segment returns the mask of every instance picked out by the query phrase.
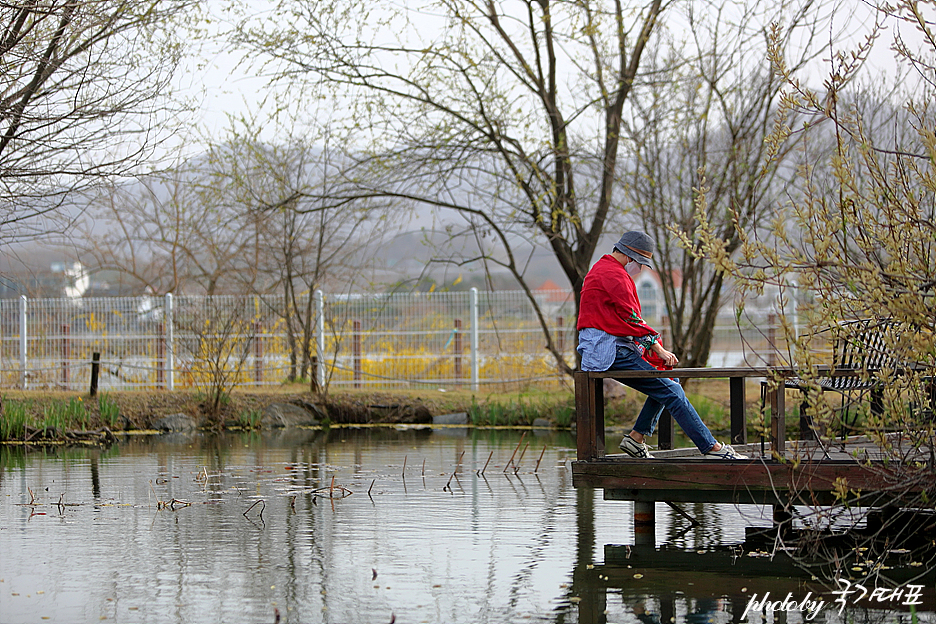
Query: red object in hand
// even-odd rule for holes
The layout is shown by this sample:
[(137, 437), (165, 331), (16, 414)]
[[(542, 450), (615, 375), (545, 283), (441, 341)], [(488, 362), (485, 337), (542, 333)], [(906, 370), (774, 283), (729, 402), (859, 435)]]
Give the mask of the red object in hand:
[(647, 348), (643, 355), (644, 359), (658, 370), (673, 370), (672, 366), (666, 364), (664, 360), (655, 352)]

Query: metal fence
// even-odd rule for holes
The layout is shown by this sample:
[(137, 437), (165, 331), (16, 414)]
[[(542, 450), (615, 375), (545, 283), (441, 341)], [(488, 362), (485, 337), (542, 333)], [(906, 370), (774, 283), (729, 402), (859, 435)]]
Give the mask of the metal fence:
[[(239, 387), (279, 385), (288, 379), (309, 377), (323, 386), (375, 388), (468, 386), (477, 389), (564, 382), (553, 356), (547, 351), (539, 318), (524, 292), (480, 292), (475, 289), (465, 292), (381, 294), (316, 294), (293, 304), (278, 296), (152, 297), (0, 300), (0, 388), (88, 390), (94, 358), (99, 359), (99, 390), (116, 390), (199, 387), (221, 372)], [(535, 295), (542, 317), (552, 330), (555, 343), (570, 365), (574, 363), (574, 305), (570, 291), (543, 291)], [(765, 346), (763, 331), (754, 323), (746, 336), (735, 327), (718, 329), (711, 364), (728, 365)]]

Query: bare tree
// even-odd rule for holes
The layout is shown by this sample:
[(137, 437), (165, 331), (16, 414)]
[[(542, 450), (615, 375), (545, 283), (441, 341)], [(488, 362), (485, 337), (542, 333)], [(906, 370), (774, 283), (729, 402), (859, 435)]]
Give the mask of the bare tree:
[(211, 144), (203, 154), (157, 176), (152, 175), (128, 185), (109, 187), (95, 199), (80, 243), (85, 261), (98, 271), (109, 270), (130, 277), (139, 288), (152, 293), (205, 294), (254, 293), (284, 322), (290, 357), (289, 379), (311, 376), (315, 315), (312, 292), (323, 287), (351, 288), (362, 283), (370, 262), (368, 251), (397, 227), (383, 207), (365, 199), (338, 207), (322, 200), (340, 166), (348, 160), (342, 150), (333, 147), (327, 135), (316, 145), (295, 138), (271, 144), (257, 138), (262, 132), (250, 122), (235, 122), (224, 140)]
[(243, 284), (245, 288), (260, 295), (281, 293), (284, 303), (273, 310), (285, 321), (290, 351), (290, 379), (307, 376), (311, 368), (315, 319), (312, 294), (317, 289), (329, 284), (350, 288), (361, 283), (364, 270), (370, 262), (366, 252), (377, 245), (384, 234), (397, 228), (387, 218), (384, 207), (363, 200), (336, 207), (321, 198), (329, 196), (332, 180), (347, 158), (342, 150), (332, 146), (331, 137), (323, 136), (318, 146), (307, 139), (289, 139), (277, 144), (266, 143), (255, 138), (260, 133), (249, 125), (238, 131), (231, 131), (231, 139), (210, 149), (213, 203), (226, 206), (228, 211), (242, 216), (251, 227), (240, 233), (241, 238), (253, 238), (250, 254), (251, 282)]
[(706, 366), (717, 316), (725, 301), (724, 275), (692, 252), (698, 248), (695, 188), (706, 184), (706, 221), (724, 242), (726, 254), (732, 255), (741, 245), (741, 232), (750, 233), (754, 227), (769, 224), (778, 200), (788, 192), (798, 156), (798, 134), (772, 152), (765, 139), (772, 132), (783, 83), (766, 62), (771, 24), (784, 23), (774, 31), (775, 43), (792, 57), (791, 69), (800, 69), (823, 54), (830, 44), (824, 11), (831, 7), (808, 0), (800, 2), (741, 2), (686, 5), (686, 29), (673, 33), (655, 59), (647, 88), (637, 90), (631, 103), (635, 114), (625, 122), (625, 132), (634, 148), (632, 165), (625, 168), (621, 180), (639, 223), (655, 238), (660, 252), (655, 264), (661, 280), (674, 350), (685, 366)]
[(96, 271), (115, 271), (130, 278), (138, 285), (138, 291), (154, 294), (179, 293), (214, 295), (237, 290), (242, 292), (244, 282), (255, 276), (250, 260), (256, 241), (249, 233), (256, 228), (249, 215), (235, 213), (213, 202), (217, 182), (203, 159), (195, 159), (168, 171), (143, 177), (130, 184), (110, 184), (101, 187), (90, 203), (89, 219), (81, 222), (82, 237), (70, 237), (70, 243), (81, 251), (84, 262)]
[(171, 92), (170, 80), (183, 50), (177, 37), (178, 26), (198, 0), (163, 2), (155, 0), (49, 0), (0, 3), (0, 58), (3, 66), (0, 82), (0, 241), (23, 240), (51, 232), (62, 231), (75, 215), (74, 193), (107, 178), (132, 173), (150, 154), (163, 137), (160, 127), (177, 113), (164, 96)]
[[(557, 259), (577, 296), (614, 205), (614, 183), (621, 137), (621, 120), (648, 44), (669, 1), (651, 0), (641, 8), (597, 0), (579, 2), (446, 0), (395, 8), (354, 0), (331, 3), (325, 12), (314, 2), (280, 2), (267, 22), (245, 19), (236, 30), (234, 43), (275, 67), (276, 77), (295, 88), (331, 88), (337, 116), (347, 110), (345, 129), (360, 137), (357, 167), (347, 172), (346, 185), (322, 197), (338, 205), (357, 197), (390, 197), (456, 212), (500, 253), (484, 256), (509, 270), (536, 305), (524, 275), (524, 260), (513, 253), (518, 241), (547, 247)], [(546, 320), (538, 309), (548, 347), (564, 372), (572, 370), (557, 349)]]
[(180, 358), (188, 364), (188, 370), (197, 388), (206, 396), (203, 408), (210, 428), (221, 429), (223, 425), (223, 410), (230, 397), (230, 393), (240, 380), (256, 337), (250, 328), (254, 325), (254, 316), (242, 300), (236, 301), (229, 297), (180, 298), (175, 315), (176, 323), (180, 331)]

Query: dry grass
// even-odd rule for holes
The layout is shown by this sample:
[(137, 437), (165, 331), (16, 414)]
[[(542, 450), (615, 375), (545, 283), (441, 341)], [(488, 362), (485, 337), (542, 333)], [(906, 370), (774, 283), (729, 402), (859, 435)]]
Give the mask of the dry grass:
[[(421, 406), (432, 415), (468, 411), (473, 402), (530, 400), (534, 396), (542, 405), (571, 400), (571, 393), (565, 391), (500, 393), (484, 396), (465, 390), (438, 391), (376, 390), (344, 390), (329, 394), (326, 401), (316, 398), (306, 387), (293, 384), (270, 388), (241, 391), (235, 390), (224, 402), (222, 416), (224, 420), (236, 420), (239, 415), (262, 409), (268, 404), (276, 402), (310, 402), (325, 406), (328, 412), (339, 411), (343, 414), (356, 413), (361, 416), (352, 420), (359, 422), (369, 422), (368, 414), (376, 408), (398, 407)], [(125, 418), (133, 429), (148, 429), (153, 422), (166, 415), (180, 413), (199, 416), (204, 413), (203, 396), (192, 390), (177, 390), (172, 392), (137, 390), (105, 393), (107, 399), (118, 407), (120, 415)], [(48, 409), (57, 404), (67, 403), (77, 398), (83, 401), (91, 421), (89, 428), (101, 427), (104, 423), (99, 416), (98, 400), (87, 393), (9, 390), (2, 393), (3, 400), (8, 403), (15, 402), (23, 404), (34, 423), (40, 423)]]
[[(474, 406), (508, 406), (522, 403), (542, 412), (539, 416), (549, 419), (558, 409), (568, 409), (573, 403), (573, 391), (564, 388), (515, 390), (507, 392), (487, 391), (473, 392), (467, 388), (439, 390), (388, 390), (344, 389), (330, 394), (326, 402), (316, 399), (303, 384), (286, 384), (276, 387), (231, 392), (223, 407), (223, 418), (235, 421), (239, 415), (258, 410), (273, 402), (303, 402), (326, 403), (329, 412), (336, 410), (361, 414), (359, 422), (368, 422), (375, 408), (421, 406), (433, 415), (468, 411)], [(169, 414), (184, 413), (196, 416), (203, 414), (203, 398), (194, 390), (158, 391), (139, 391), (104, 392), (109, 401), (118, 406), (121, 417), (127, 419), (131, 428), (146, 429), (156, 420)], [(70, 402), (77, 398), (83, 401), (90, 418), (89, 429), (105, 425), (99, 417), (98, 400), (84, 393), (39, 390), (33, 391), (6, 390), (1, 395), (5, 402), (21, 402), (35, 421), (39, 423), (50, 406)], [(729, 395), (727, 380), (706, 380), (706, 383), (695, 383), (688, 388), (689, 395), (709, 426), (714, 429), (727, 427)], [(609, 425), (632, 423), (643, 402), (643, 395), (626, 388), (623, 396), (607, 399), (606, 420)], [(747, 392), (749, 410), (755, 410), (760, 392), (753, 385)]]

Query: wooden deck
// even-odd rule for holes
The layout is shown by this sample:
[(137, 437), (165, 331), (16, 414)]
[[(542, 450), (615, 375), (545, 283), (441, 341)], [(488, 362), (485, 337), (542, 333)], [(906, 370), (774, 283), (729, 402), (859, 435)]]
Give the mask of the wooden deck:
[[(653, 452), (655, 459), (640, 460), (621, 454), (609, 455), (591, 460), (572, 462), (573, 487), (603, 488), (607, 499), (652, 502), (713, 502), (747, 504), (784, 505), (788, 504), (829, 505), (837, 503), (836, 492), (847, 491), (851, 500), (858, 491), (867, 493), (861, 501), (862, 506), (875, 507), (900, 504), (901, 500), (916, 495), (922, 488), (907, 487), (908, 481), (933, 482), (929, 466), (924, 463), (915, 468), (870, 459), (861, 461), (841, 450), (831, 450), (827, 456), (816, 445), (795, 445), (784, 462), (759, 454), (759, 444), (736, 448), (752, 457), (745, 461), (705, 459), (694, 449)], [(866, 444), (854, 443), (849, 451), (862, 456), (873, 449)], [(920, 472), (921, 479), (907, 479), (907, 472)]]
[[(784, 387), (767, 392), (766, 401), (772, 412), (769, 441), (763, 444), (746, 444), (747, 415), (744, 409), (744, 379), (751, 377), (764, 377), (771, 372), (766, 369), (680, 369), (666, 373), (659, 371), (576, 372), (576, 395), (578, 460), (572, 463), (573, 485), (577, 487), (603, 488), (607, 499), (652, 502), (721, 502), (728, 503), (829, 505), (841, 501), (841, 495), (846, 492), (852, 505), (859, 493), (866, 493), (859, 500), (863, 507), (882, 507), (909, 503), (922, 490), (936, 488), (936, 480), (927, 457), (907, 455), (905, 462), (882, 461), (879, 449), (865, 440), (829, 441), (821, 445), (813, 441), (787, 441), (782, 419), (776, 416), (784, 413)], [(606, 453), (603, 411), (603, 378), (677, 376), (681, 378), (729, 378), (731, 382), (731, 443), (736, 450), (750, 456), (750, 460), (732, 461), (703, 458), (696, 449), (661, 450), (653, 452), (654, 459), (638, 460), (627, 455)], [(619, 439), (614, 439), (609, 448), (616, 449)]]

